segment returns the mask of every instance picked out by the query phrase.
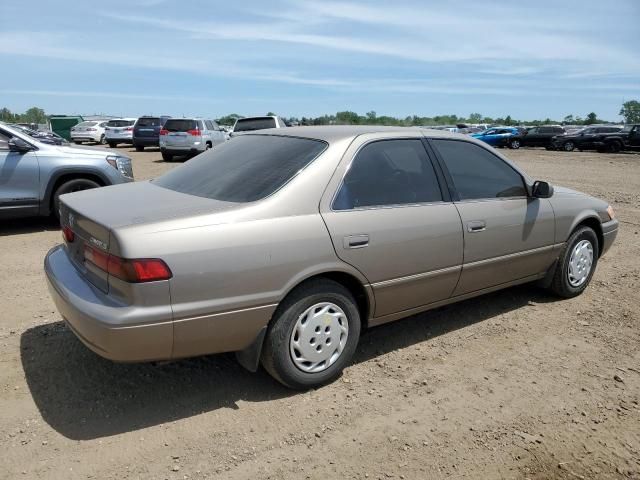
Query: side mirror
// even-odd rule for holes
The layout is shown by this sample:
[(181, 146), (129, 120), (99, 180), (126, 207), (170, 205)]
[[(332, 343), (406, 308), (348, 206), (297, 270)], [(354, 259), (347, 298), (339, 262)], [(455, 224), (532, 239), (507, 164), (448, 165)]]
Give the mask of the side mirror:
[(12, 137), (8, 142), (8, 146), (10, 151), (24, 153), (32, 150), (34, 148), (25, 141), (18, 137)]
[(532, 197), (537, 198), (549, 198), (553, 196), (554, 191), (552, 186), (548, 182), (542, 181), (535, 181), (532, 187)]

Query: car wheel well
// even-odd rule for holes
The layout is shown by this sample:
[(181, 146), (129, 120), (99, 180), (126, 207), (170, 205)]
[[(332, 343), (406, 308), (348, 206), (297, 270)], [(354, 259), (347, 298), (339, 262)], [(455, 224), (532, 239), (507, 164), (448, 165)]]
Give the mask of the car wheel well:
[(598, 241), (598, 257), (600, 256), (602, 251), (602, 247), (604, 243), (604, 238), (601, 224), (600, 220), (593, 217), (590, 217), (583, 220), (575, 227), (571, 233), (582, 227), (588, 227), (592, 229), (596, 234)]
[(305, 279), (294, 287), (287, 295), (309, 282), (322, 278), (329, 279), (338, 283), (345, 287), (353, 296), (356, 301), (357, 307), (360, 315), (363, 328), (367, 326), (370, 310), (368, 295), (362, 283), (354, 276), (348, 273), (337, 271), (330, 272), (324, 272)]
[(106, 184), (100, 176), (89, 173), (71, 173), (67, 174), (64, 174), (57, 178), (53, 186), (50, 191), (48, 204), (49, 204), (50, 211), (53, 211), (53, 205), (55, 194), (59, 187), (68, 181), (76, 179), (86, 179), (91, 180), (97, 183), (101, 186), (105, 186)]

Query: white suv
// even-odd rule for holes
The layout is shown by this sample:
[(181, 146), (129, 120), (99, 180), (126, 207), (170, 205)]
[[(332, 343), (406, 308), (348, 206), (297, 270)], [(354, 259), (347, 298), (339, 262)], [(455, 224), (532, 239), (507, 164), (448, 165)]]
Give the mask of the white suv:
[(70, 132), (71, 140), (77, 144), (81, 144), (84, 142), (92, 142), (102, 144), (106, 144), (105, 135), (105, 128), (107, 124), (107, 121), (84, 121), (71, 128)]
[(211, 148), (226, 141), (226, 136), (224, 131), (213, 120), (194, 118), (172, 118), (167, 120), (160, 132), (159, 143), (164, 161), (171, 161), (175, 155), (182, 155), (193, 156)]
[(110, 147), (114, 148), (121, 143), (132, 145), (133, 143), (133, 127), (136, 121), (136, 118), (121, 118), (119, 119), (113, 119), (108, 122), (105, 129), (105, 138)]

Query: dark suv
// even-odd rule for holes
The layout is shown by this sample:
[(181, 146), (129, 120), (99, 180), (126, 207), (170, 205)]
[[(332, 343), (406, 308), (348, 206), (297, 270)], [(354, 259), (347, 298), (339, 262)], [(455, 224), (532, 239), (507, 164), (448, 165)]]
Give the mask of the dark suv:
[(600, 143), (596, 145), (598, 151), (615, 153), (624, 150), (640, 150), (640, 124), (633, 125), (627, 125), (621, 132), (609, 134), (603, 137)]
[(534, 127), (527, 130), (520, 140), (520, 145), (526, 147), (544, 147), (551, 150), (551, 141), (554, 136), (563, 135), (567, 132), (562, 127), (558, 126), (540, 126), (538, 127)]
[(576, 149), (582, 150), (597, 149), (602, 143), (603, 138), (609, 134), (620, 132), (622, 128), (618, 126), (591, 126), (569, 134), (554, 136), (551, 142), (554, 149), (562, 150), (570, 152)]
[(159, 147), (159, 141), (160, 131), (170, 116), (141, 116), (136, 122), (133, 128), (133, 134), (132, 139), (133, 145), (137, 151), (143, 151), (145, 146), (150, 146)]

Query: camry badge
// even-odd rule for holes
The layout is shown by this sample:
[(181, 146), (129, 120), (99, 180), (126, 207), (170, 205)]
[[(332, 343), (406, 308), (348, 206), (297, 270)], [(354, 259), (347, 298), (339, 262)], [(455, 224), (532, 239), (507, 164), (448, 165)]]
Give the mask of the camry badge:
[(91, 243), (104, 250), (107, 250), (107, 244), (104, 242), (93, 237), (91, 237), (90, 240)]

